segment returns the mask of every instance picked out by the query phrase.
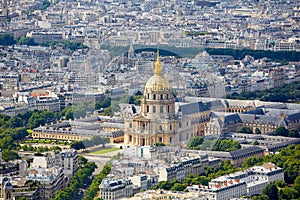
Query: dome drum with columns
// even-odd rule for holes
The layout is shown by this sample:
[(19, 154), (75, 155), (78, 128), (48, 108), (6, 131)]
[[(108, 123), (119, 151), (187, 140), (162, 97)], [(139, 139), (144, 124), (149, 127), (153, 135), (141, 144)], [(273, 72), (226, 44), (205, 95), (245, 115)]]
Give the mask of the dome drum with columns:
[(148, 79), (147, 83), (146, 83), (143, 96), (141, 100), (141, 112), (139, 115), (125, 121), (125, 126), (124, 143), (128, 145), (138, 145), (142, 146), (147, 145), (152, 145), (158, 142), (161, 142), (165, 144), (175, 143), (177, 139), (176, 136), (179, 125), (179, 121), (176, 119), (175, 110), (175, 99), (171, 91), (170, 84), (168, 80), (162, 75), (162, 67), (160, 59), (159, 53), (158, 51), (157, 57), (154, 68), (154, 75)]

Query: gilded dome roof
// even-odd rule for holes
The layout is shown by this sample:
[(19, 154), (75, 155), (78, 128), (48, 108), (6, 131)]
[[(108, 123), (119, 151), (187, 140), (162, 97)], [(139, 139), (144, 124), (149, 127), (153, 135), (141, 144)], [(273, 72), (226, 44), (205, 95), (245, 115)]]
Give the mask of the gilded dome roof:
[(155, 91), (166, 91), (170, 90), (170, 85), (169, 81), (165, 78), (161, 76), (153, 75), (153, 76), (149, 78), (145, 86), (145, 89), (146, 91), (150, 89), (150, 90)]
[(145, 91), (149, 90), (156, 91), (169, 91), (170, 89), (170, 84), (168, 80), (162, 76), (162, 68), (160, 60), (159, 52), (157, 52), (157, 58), (155, 63), (154, 74), (153, 76), (149, 78), (145, 86)]

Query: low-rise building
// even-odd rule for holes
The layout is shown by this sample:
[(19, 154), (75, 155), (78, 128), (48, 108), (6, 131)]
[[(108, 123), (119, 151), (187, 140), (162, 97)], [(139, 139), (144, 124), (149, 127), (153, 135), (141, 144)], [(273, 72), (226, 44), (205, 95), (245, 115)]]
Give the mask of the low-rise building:
[(128, 177), (132, 182), (135, 186), (139, 187), (140, 190), (146, 190), (151, 187), (157, 184), (158, 182), (158, 175), (153, 174), (153, 175), (142, 174), (139, 174)]
[(105, 200), (118, 199), (125, 197), (129, 197), (133, 195), (133, 186), (132, 181), (126, 178), (122, 179), (116, 179), (108, 178), (104, 178), (101, 183), (99, 187), (100, 188), (99, 197)]
[(65, 188), (64, 179), (63, 168), (59, 167), (54, 167), (50, 168), (36, 168), (28, 170), (27, 174), (26, 179), (27, 180), (39, 181), (41, 186), (40, 189), (40, 197), (39, 199), (45, 200), (49, 200), (53, 198), (58, 190), (61, 190)]
[(209, 199), (218, 200), (227, 200), (234, 198), (238, 198), (244, 195), (246, 195), (250, 197), (254, 195), (260, 195), (265, 187), (268, 184), (278, 180), (284, 181), (284, 174), (283, 170), (272, 163), (266, 163), (260, 166), (255, 166), (248, 169), (244, 171), (240, 171), (230, 174), (216, 178), (210, 181), (208, 186), (196, 185), (191, 186), (186, 189), (195, 191), (206, 194)]

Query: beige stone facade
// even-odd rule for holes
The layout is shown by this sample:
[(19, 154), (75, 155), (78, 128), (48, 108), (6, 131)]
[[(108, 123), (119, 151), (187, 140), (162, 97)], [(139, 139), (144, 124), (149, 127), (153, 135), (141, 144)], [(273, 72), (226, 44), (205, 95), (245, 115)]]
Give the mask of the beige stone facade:
[(141, 113), (138, 115), (126, 120), (125, 123), (124, 143), (127, 145), (140, 145), (138, 146), (152, 145), (158, 142), (166, 144), (173, 144), (178, 142), (178, 138), (177, 134), (179, 129), (179, 121), (175, 114), (175, 99), (171, 91), (170, 85), (167, 79), (163, 77), (162, 72), (162, 68), (159, 55), (158, 54), (155, 64), (154, 74), (147, 82), (145, 87), (143, 96), (141, 100)]

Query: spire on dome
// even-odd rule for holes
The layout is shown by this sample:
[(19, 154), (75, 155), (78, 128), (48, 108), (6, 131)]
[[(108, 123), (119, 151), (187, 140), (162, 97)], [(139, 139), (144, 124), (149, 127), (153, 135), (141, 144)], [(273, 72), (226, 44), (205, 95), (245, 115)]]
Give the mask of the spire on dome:
[(154, 73), (155, 74), (153, 75), (162, 76), (162, 68), (160, 60), (159, 50), (157, 50), (157, 58), (155, 64)]

